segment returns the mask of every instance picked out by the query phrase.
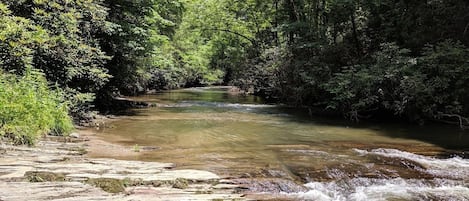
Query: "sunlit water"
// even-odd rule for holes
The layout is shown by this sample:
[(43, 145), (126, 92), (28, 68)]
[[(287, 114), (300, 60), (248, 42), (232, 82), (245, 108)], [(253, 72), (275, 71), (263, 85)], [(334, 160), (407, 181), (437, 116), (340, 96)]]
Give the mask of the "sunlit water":
[[(469, 161), (466, 154), (469, 149), (469, 133), (461, 131), (454, 127), (438, 126), (417, 126), (394, 124), (353, 123), (341, 120), (333, 120), (309, 116), (307, 111), (265, 104), (260, 99), (253, 96), (243, 96), (229, 93), (229, 88), (220, 87), (216, 88), (197, 88), (173, 91), (132, 98), (136, 100), (154, 103), (156, 107), (132, 110), (130, 115), (120, 118), (99, 133), (103, 139), (131, 146), (138, 144), (141, 148), (152, 147), (131, 159), (175, 163), (178, 168), (192, 168), (208, 170), (230, 178), (248, 179), (255, 184), (256, 179), (268, 181), (270, 185), (252, 185), (251, 191), (279, 194), (293, 199), (306, 200), (469, 200)], [(299, 186), (283, 185), (282, 181), (291, 181)], [(106, 157), (106, 153), (100, 153), (97, 157)]]

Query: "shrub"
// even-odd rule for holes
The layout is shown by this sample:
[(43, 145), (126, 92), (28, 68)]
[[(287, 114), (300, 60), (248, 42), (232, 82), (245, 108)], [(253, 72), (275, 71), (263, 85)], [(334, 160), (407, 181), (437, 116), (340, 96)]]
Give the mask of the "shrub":
[(68, 114), (68, 105), (63, 98), (64, 94), (61, 90), (49, 88), (43, 74), (36, 70), (29, 70), (21, 77), (0, 71), (0, 101), (0, 136), (9, 140), (15, 144), (22, 144), (33, 145), (40, 136), (50, 133), (56, 135), (64, 135), (70, 132), (73, 128), (72, 121)]

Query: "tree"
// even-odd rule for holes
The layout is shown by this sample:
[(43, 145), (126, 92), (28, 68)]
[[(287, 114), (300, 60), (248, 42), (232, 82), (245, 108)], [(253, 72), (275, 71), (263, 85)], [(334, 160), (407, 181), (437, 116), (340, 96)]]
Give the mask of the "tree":
[[(33, 0), (35, 1), (21, 1), (17, 2), (5, 1), (10, 8), (13, 15), (25, 18), (46, 33), (48, 37), (36, 36), (44, 43), (40, 45), (33, 46), (34, 53), (30, 62), (33, 67), (43, 71), (48, 81), (56, 83), (67, 92), (67, 97), (73, 104), (71, 112), (74, 116), (81, 118), (84, 114), (82, 111), (87, 109), (95, 94), (99, 90), (108, 82), (110, 76), (104, 66), (109, 57), (105, 55), (101, 49), (95, 36), (99, 32), (110, 32), (110, 27), (109, 23), (105, 21), (107, 14), (106, 9), (101, 5), (99, 1), (84, 1), (80, 0), (70, 1), (61, 1), (57, 0), (49, 1)], [(19, 72), (23, 71), (26, 66), (17, 66), (8, 64), (7, 70), (14, 68)]]
[(46, 31), (41, 26), (34, 25), (32, 21), (21, 17), (13, 16), (11, 12), (6, 5), (0, 2), (0, 102), (0, 137), (8, 139), (16, 144), (26, 144), (30, 145), (34, 144), (39, 137), (46, 134), (51, 133), (58, 135), (64, 135), (71, 131), (73, 127), (70, 117), (68, 116), (69, 102), (63, 99), (63, 91), (55, 87), (49, 87), (44, 75), (40, 70), (34, 69), (34, 57), (38, 48), (47, 46), (49, 41), (49, 37)]

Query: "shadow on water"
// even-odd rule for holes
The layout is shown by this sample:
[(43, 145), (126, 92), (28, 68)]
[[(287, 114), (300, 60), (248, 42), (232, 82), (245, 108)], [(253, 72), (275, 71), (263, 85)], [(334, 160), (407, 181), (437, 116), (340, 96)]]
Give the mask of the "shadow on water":
[(457, 126), (438, 123), (431, 123), (424, 125), (417, 125), (409, 123), (392, 121), (393, 122), (379, 122), (367, 121), (353, 122), (341, 117), (323, 117), (316, 115), (310, 115), (307, 109), (303, 109), (283, 107), (274, 108), (279, 113), (284, 113), (288, 120), (289, 121), (304, 124), (312, 124), (335, 127), (340, 127), (354, 129), (364, 129), (373, 130), (377, 133), (386, 137), (395, 138), (415, 140), (433, 144), (442, 148), (457, 151), (469, 151), (469, 130), (462, 130)]

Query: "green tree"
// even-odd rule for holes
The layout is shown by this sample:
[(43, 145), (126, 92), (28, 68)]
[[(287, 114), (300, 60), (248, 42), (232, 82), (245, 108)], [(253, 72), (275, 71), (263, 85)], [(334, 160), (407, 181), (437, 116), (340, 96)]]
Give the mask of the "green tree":
[[(49, 37), (46, 30), (39, 26), (33, 24), (32, 21), (21, 17), (13, 16), (11, 12), (6, 5), (0, 2), (0, 59), (0, 106), (0, 137), (9, 139), (16, 144), (34, 144), (40, 136), (50, 133), (61, 135), (66, 134), (73, 129), (72, 123), (68, 113), (69, 103), (65, 100), (63, 91), (55, 87), (56, 89), (50, 89), (43, 73), (33, 68), (33, 62), (37, 49), (48, 45), (48, 41)], [(5, 69), (20, 75), (20, 76), (5, 72)]]
[[(93, 99), (95, 93), (105, 85), (109, 80), (110, 76), (104, 66), (109, 57), (104, 54), (99, 45), (96, 35), (101, 32), (107, 32), (111, 31), (111, 25), (106, 20), (107, 13), (105, 8), (97, 1), (73, 0), (75, 1), (49, 1), (36, 0), (32, 1), (20, 1), (16, 2), (4, 1), (10, 7), (12, 15), (19, 16), (30, 20), (31, 23), (40, 28), (43, 32), (47, 33), (48, 38), (41, 35), (36, 35), (36, 40), (41, 40), (42, 44), (31, 47), (33, 52), (30, 63), (34, 68), (41, 69), (45, 74), (48, 81), (56, 83), (67, 92), (67, 96), (70, 101), (74, 103), (72, 107), (72, 114), (78, 117), (83, 115), (82, 111), (85, 110)], [(18, 73), (23, 71), (26, 67), (25, 65), (19, 65), (5, 64), (5, 70), (16, 70)]]

